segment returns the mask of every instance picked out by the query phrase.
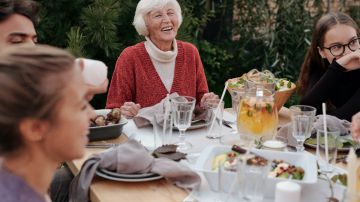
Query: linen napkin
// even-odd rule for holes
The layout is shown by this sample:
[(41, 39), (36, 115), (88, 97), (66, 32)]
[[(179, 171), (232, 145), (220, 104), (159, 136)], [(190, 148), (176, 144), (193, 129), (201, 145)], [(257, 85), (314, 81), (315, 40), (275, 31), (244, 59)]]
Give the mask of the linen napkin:
[[(137, 127), (140, 128), (152, 125), (155, 123), (159, 124), (161, 126), (163, 125), (164, 119), (165, 101), (166, 103), (167, 99), (172, 99), (178, 96), (179, 96), (179, 94), (175, 92), (166, 97), (158, 103), (152, 106), (140, 109), (137, 115), (133, 119), (134, 122)], [(199, 120), (197, 121), (203, 120), (205, 121), (209, 119), (209, 116), (207, 110), (203, 109), (199, 108), (201, 107), (196, 106), (193, 115), (192, 120)]]
[(88, 202), (88, 192), (92, 180), (97, 169), (100, 168), (111, 170), (121, 173), (127, 174), (134, 173), (150, 173), (148, 172), (156, 173), (164, 177), (171, 182), (180, 187), (188, 189), (198, 189), (201, 183), (200, 176), (189, 168), (182, 164), (163, 158), (156, 159), (149, 154), (145, 147), (135, 140), (131, 139), (116, 147), (115, 147), (105, 152), (93, 155), (85, 161), (78, 175), (73, 180), (70, 186), (70, 202)]
[[(326, 115), (326, 120), (328, 129), (329, 128), (336, 128), (340, 130), (340, 134), (343, 135), (349, 135), (350, 133), (351, 124), (349, 121), (345, 120), (338, 119), (337, 117), (329, 115)], [(293, 136), (292, 133), (292, 129), (291, 122), (287, 124), (280, 128), (277, 134), (279, 136), (287, 138), (288, 142), (288, 144), (292, 146), (296, 146), (297, 144), (296, 140)], [(314, 121), (313, 127), (314, 129), (319, 128), (323, 128), (323, 120), (324, 116), (322, 115), (317, 115)]]
[[(164, 106), (165, 103), (167, 99), (170, 99), (179, 96), (178, 93), (173, 93), (163, 99), (158, 103), (154, 105), (149, 107), (141, 108), (138, 113), (133, 119), (134, 122), (137, 127), (140, 128), (151, 125), (155, 122), (154, 117), (155, 114), (164, 114), (165, 107)], [(159, 125), (163, 120), (162, 118), (157, 118), (156, 123), (157, 121)]]

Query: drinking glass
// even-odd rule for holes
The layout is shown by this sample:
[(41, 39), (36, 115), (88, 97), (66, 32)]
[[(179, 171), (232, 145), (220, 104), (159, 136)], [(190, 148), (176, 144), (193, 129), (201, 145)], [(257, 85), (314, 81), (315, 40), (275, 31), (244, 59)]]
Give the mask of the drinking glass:
[(300, 152), (304, 150), (304, 148), (303, 144), (306, 139), (310, 137), (312, 128), (313, 128), (313, 123), (315, 119), (316, 112), (316, 108), (310, 106), (302, 105), (295, 105), (290, 107), (292, 126), (292, 133), (293, 137), (297, 140), (297, 145), (296, 147), (298, 152)]
[(238, 164), (237, 174), (239, 183), (240, 195), (243, 200), (248, 201), (252, 201), (256, 202), (259, 201), (263, 201), (264, 195), (265, 191), (264, 193), (266, 182), (265, 184), (266, 179), (271, 167), (269, 162), (268, 164), (268, 162), (263, 165), (249, 165), (247, 161), (247, 159), (239, 159)]
[(155, 113), (153, 118), (154, 118), (153, 128), (154, 132), (154, 148), (156, 148), (162, 145), (171, 144), (172, 135), (173, 127), (172, 128), (173, 122), (171, 114), (171, 113), (164, 115), (166, 114), (160, 113)]
[(232, 110), (236, 115), (238, 112), (238, 108), (240, 100), (244, 97), (245, 93), (245, 88), (239, 88), (237, 89), (233, 89), (229, 90), (231, 96), (232, 102)]
[(337, 156), (337, 146), (339, 143), (339, 138), (340, 132), (338, 129), (334, 128), (327, 128), (327, 136), (326, 138), (324, 128), (316, 128), (317, 132), (317, 144), (316, 148), (317, 150), (316, 152), (321, 172), (328, 173), (333, 171), (333, 165), (335, 165)]
[(245, 142), (245, 144), (251, 142), (255, 139), (255, 140), (259, 140), (261, 136), (268, 136), (272, 137), (275, 133), (277, 128), (278, 122), (278, 116), (276, 108), (274, 101), (273, 93), (268, 90), (260, 88), (252, 88), (247, 90), (245, 97), (241, 101), (239, 107), (239, 111), (237, 117), (237, 124), (238, 130), (240, 134), (241, 141)]
[[(204, 104), (204, 108), (206, 111), (206, 117), (207, 133), (206, 137), (210, 138), (211, 139), (216, 139), (222, 137), (222, 126), (224, 106), (224, 102), (219, 103), (220, 100), (216, 99), (211, 99), (213, 100), (206, 100)], [(219, 109), (218, 107), (219, 104)]]
[(185, 131), (190, 127), (192, 118), (193, 111), (195, 107), (195, 105), (196, 99), (192, 97), (188, 96), (178, 96), (176, 97), (171, 99), (172, 108), (173, 112), (174, 126), (178, 128), (179, 132), (179, 137), (180, 141), (177, 143), (179, 152), (180, 151), (185, 151), (189, 150), (192, 146), (190, 143), (185, 141)]

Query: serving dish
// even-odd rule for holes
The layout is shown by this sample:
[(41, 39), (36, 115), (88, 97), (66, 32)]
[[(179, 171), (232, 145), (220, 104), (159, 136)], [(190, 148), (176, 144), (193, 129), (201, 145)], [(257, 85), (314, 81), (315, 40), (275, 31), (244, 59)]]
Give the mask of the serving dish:
[[(128, 122), (126, 118), (122, 117), (121, 118), (118, 124), (111, 124), (104, 126), (96, 126), (90, 127), (90, 132), (88, 136), (89, 137), (89, 141), (95, 141), (111, 139), (119, 137), (122, 133), (123, 127)], [(98, 110), (95, 110), (96, 114), (105, 116), (112, 110), (108, 109), (102, 109)]]
[[(314, 184), (317, 182), (317, 170), (316, 157), (308, 152), (301, 152), (297, 153), (293, 152), (287, 152), (264, 150), (252, 149), (251, 152), (267, 159), (270, 161), (275, 160), (283, 160), (287, 162), (296, 166), (300, 166), (304, 169), (305, 173), (303, 180), (298, 180), (278, 178), (274, 178), (268, 177), (266, 181), (267, 192), (273, 194), (274, 189), (277, 182), (285, 180), (292, 180), (301, 185)], [(207, 180), (209, 185), (212, 190), (216, 190), (218, 182), (218, 174), (217, 170), (212, 170), (212, 161), (217, 155), (231, 151), (231, 147), (223, 145), (212, 145), (205, 148), (200, 155), (195, 166), (197, 170), (202, 172)], [(224, 187), (224, 191), (229, 191), (231, 185), (236, 179), (236, 172), (224, 171), (223, 177), (226, 183)], [(250, 178), (245, 180), (251, 180)]]

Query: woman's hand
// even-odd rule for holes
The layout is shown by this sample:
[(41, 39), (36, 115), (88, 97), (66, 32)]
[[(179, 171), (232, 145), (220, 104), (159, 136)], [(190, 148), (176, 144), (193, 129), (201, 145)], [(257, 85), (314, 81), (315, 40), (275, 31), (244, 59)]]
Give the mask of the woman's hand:
[(141, 107), (140, 104), (136, 104), (133, 102), (126, 102), (123, 104), (124, 105), (120, 107), (122, 115), (124, 115), (127, 119), (132, 118), (137, 115), (139, 110), (140, 110)]
[(359, 141), (360, 139), (360, 112), (359, 112), (352, 117), (352, 121), (351, 130), (353, 139)]
[(208, 92), (210, 93), (205, 93), (201, 99), (200, 103), (200, 107), (204, 107), (204, 104), (206, 101), (207, 100), (220, 99), (218, 98), (220, 97), (212, 92)]
[(336, 62), (349, 71), (359, 69), (360, 67), (360, 50), (355, 50), (357, 51), (351, 52), (349, 53), (336, 60)]

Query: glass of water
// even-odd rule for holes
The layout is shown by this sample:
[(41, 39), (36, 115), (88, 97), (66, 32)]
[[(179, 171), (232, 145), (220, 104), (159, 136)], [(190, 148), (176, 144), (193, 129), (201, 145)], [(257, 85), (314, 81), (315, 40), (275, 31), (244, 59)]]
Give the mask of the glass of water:
[(171, 103), (173, 112), (174, 125), (179, 131), (179, 137), (180, 141), (177, 144), (178, 146), (178, 150), (184, 152), (188, 151), (192, 146), (190, 143), (185, 141), (185, 131), (189, 128), (191, 124), (193, 111), (195, 107), (196, 100), (194, 97), (186, 96), (178, 96), (176, 97), (171, 99)]
[(316, 128), (317, 132), (317, 145), (316, 147), (317, 151), (316, 152), (320, 168), (320, 171), (324, 173), (331, 173), (333, 170), (333, 165), (335, 165), (337, 156), (337, 146), (339, 145), (340, 141), (339, 139), (340, 133), (339, 129), (330, 127), (328, 127), (326, 132), (326, 136), (325, 133), (324, 128)]
[[(259, 157), (250, 157), (254, 160), (246, 159), (239, 159), (238, 164), (237, 170), (238, 174), (238, 180), (239, 184), (241, 201), (247, 201), (258, 202), (263, 201), (264, 197), (264, 192), (266, 184), (265, 182), (271, 167), (270, 163), (266, 160)], [(257, 159), (262, 159), (258, 161)]]
[(306, 139), (310, 137), (314, 122), (316, 113), (316, 108), (310, 106), (302, 105), (296, 105), (290, 107), (292, 126), (292, 133), (293, 137), (297, 140), (297, 151), (300, 152), (304, 150), (304, 148), (303, 144)]

